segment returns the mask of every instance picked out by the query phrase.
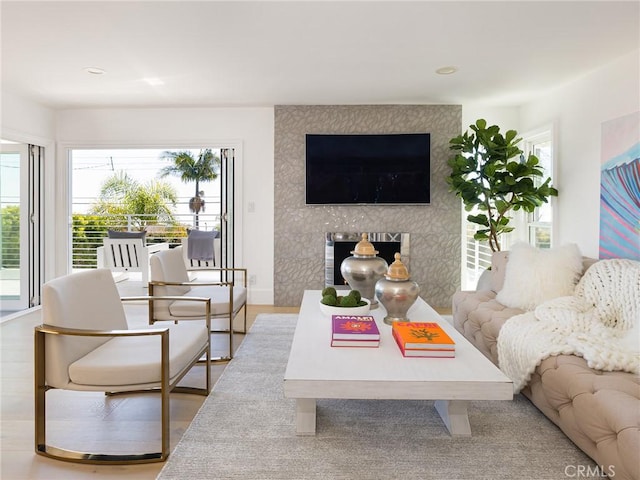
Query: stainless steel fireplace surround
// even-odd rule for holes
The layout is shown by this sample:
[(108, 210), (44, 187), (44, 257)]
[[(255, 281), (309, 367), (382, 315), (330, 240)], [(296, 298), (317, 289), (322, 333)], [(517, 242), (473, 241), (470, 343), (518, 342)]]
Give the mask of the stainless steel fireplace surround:
[(401, 254), (403, 263), (409, 268), (410, 262), (410, 234), (399, 232), (326, 232), (325, 237), (325, 286), (334, 286), (338, 288), (347, 288), (346, 283), (340, 272), (340, 265), (345, 258), (349, 257), (357, 242), (361, 240), (362, 233), (367, 233), (369, 240), (379, 252), (378, 255), (386, 260), (388, 264), (392, 264), (396, 251)]

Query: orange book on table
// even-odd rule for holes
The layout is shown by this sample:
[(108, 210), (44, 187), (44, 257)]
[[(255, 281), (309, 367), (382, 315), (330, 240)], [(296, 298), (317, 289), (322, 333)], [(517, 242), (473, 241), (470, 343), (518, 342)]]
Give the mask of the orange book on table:
[(403, 350), (451, 350), (455, 351), (455, 343), (447, 333), (435, 322), (394, 322), (392, 326), (392, 332), (394, 336)]
[(455, 349), (450, 348), (444, 349), (427, 348), (417, 349), (405, 349), (402, 344), (397, 334), (397, 331), (392, 331), (393, 337), (401, 352), (404, 357), (423, 357), (446, 358), (455, 358)]

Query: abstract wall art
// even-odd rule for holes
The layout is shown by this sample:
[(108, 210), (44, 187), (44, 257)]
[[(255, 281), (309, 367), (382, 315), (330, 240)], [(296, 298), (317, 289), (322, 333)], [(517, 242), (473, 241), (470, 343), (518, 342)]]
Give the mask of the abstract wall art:
[(640, 260), (640, 111), (632, 114), (602, 123), (602, 150), (600, 208), (600, 239), (599, 254), (600, 258), (625, 258)]

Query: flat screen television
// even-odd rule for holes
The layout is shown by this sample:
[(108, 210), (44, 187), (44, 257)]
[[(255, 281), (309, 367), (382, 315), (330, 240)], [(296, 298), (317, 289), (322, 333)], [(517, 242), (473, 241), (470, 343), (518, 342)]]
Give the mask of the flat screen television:
[(331, 204), (430, 204), (430, 133), (411, 133), (404, 134), (306, 134), (306, 205)]

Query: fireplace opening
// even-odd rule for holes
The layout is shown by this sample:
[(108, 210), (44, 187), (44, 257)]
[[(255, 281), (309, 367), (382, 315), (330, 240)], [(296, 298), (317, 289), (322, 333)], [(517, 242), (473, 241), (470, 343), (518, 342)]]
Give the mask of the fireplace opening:
[[(362, 232), (327, 232), (325, 242), (325, 286), (332, 286), (346, 289), (348, 286), (340, 271), (340, 266), (343, 260), (351, 255), (356, 245), (362, 239)], [(378, 256), (386, 260), (388, 264), (392, 264), (396, 251), (401, 254), (403, 263), (408, 267), (410, 259), (409, 244), (409, 234), (396, 232), (366, 232), (369, 240), (379, 252)]]

